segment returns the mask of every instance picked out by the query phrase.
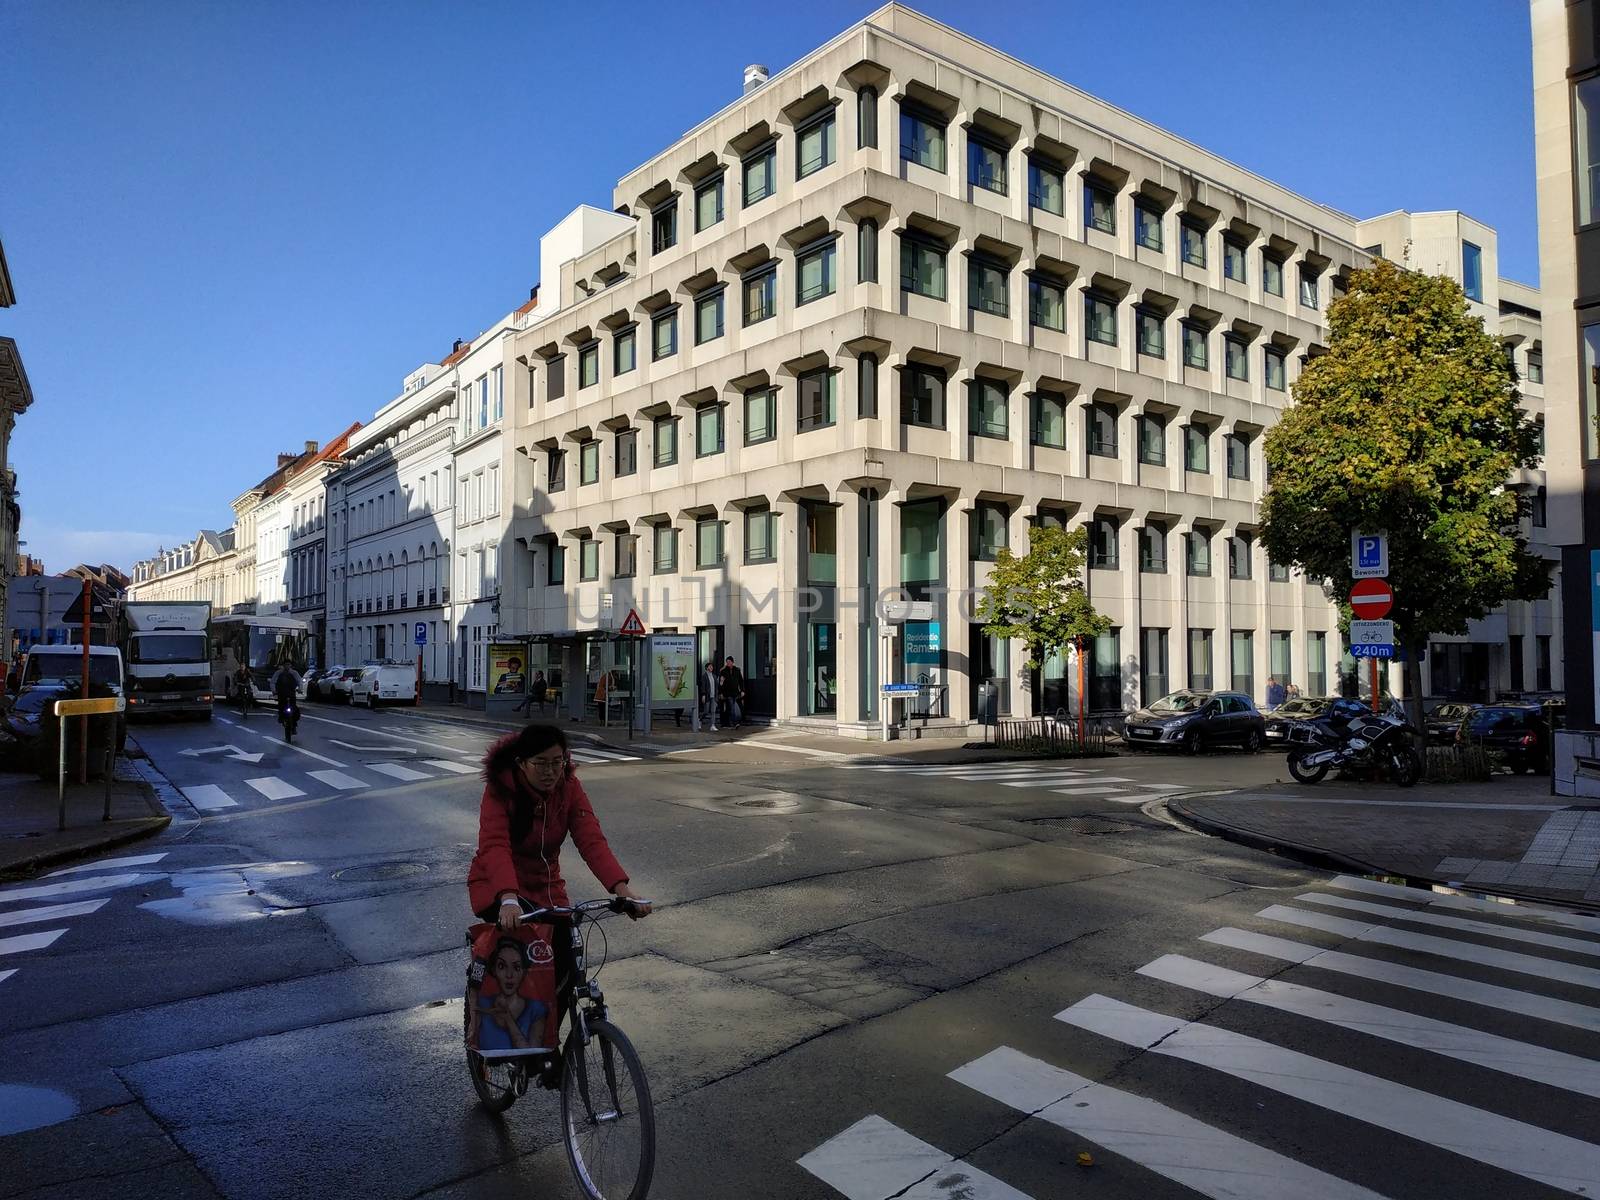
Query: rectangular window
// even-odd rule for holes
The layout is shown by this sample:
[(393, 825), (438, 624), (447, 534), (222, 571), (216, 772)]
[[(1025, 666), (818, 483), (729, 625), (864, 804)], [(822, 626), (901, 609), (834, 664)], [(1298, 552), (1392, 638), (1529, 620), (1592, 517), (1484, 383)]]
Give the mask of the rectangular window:
[(721, 222), (724, 216), (724, 203), (723, 199), (724, 175), (719, 173), (712, 178), (701, 182), (695, 189), (695, 224), (696, 232), (700, 232)]
[(1186, 219), (1180, 221), (1180, 254), (1182, 263), (1204, 268), (1207, 264), (1206, 243), (1206, 230), (1197, 223)]
[(1150, 705), (1168, 693), (1168, 630), (1164, 628), (1146, 628), (1141, 630), (1141, 654), (1140, 658), (1142, 703)]
[(724, 292), (719, 288), (715, 293), (697, 298), (695, 302), (696, 344), (704, 344), (721, 337), (724, 331)]
[(871, 353), (861, 353), (858, 358), (858, 418), (876, 418), (878, 414), (878, 399), (877, 395), (879, 362), (876, 355)]
[(1264, 350), (1264, 380), (1267, 390), (1286, 391), (1286, 360), (1283, 352), (1267, 346)]
[(1261, 260), (1264, 292), (1282, 297), (1283, 293), (1283, 265), (1282, 260), (1273, 255), (1264, 251)]
[(747, 327), (776, 316), (776, 292), (777, 276), (776, 265), (772, 264), (743, 280), (743, 324)]
[(943, 577), (942, 528), (943, 505), (941, 501), (933, 500), (900, 505), (901, 536), (900, 583), (908, 585), (917, 584), (926, 585), (938, 583)]
[(1286, 686), (1292, 682), (1293, 673), (1292, 664), (1292, 633), (1285, 631), (1270, 631), (1269, 636), (1269, 682), (1274, 679)]
[(1462, 242), (1462, 262), (1463, 290), (1467, 298), (1481, 303), (1483, 298), (1482, 285), (1482, 251), (1478, 246), (1469, 242)]
[(1315, 309), (1319, 307), (1319, 281), (1317, 275), (1302, 265), (1299, 270), (1299, 304), (1304, 307)]
[(1134, 210), (1134, 229), (1136, 245), (1155, 251), (1163, 250), (1163, 235), (1162, 214), (1145, 200), (1136, 200)]
[(858, 283), (875, 283), (878, 279), (878, 223), (870, 218), (863, 218), (857, 224), (858, 246)]
[(578, 386), (582, 389), (598, 384), (599, 376), (599, 342), (592, 342), (579, 349), (578, 367), (579, 371)]
[(595, 484), (599, 479), (600, 446), (598, 440), (590, 440), (580, 444), (580, 486)]
[(652, 361), (659, 361), (676, 354), (678, 346), (677, 339), (677, 326), (678, 312), (676, 308), (656, 316), (652, 319)]
[(630, 326), (617, 332), (613, 337), (614, 365), (613, 373), (618, 376), (634, 371), (637, 362), (636, 345), (636, 327)]
[(1254, 695), (1253, 631), (1233, 631), (1231, 635), (1232, 659), (1232, 690), (1250, 696)]
[(652, 210), (652, 252), (658, 254), (673, 247), (677, 242), (677, 219), (678, 197), (674, 194), (670, 200)]
[(973, 135), (969, 129), (968, 136), (968, 165), (969, 183), (973, 186), (1003, 195), (1007, 194), (1007, 152), (1005, 148)]
[(1229, 577), (1233, 580), (1249, 580), (1252, 576), (1252, 542), (1248, 535), (1238, 534), (1229, 538)]
[(776, 532), (777, 516), (769, 509), (750, 509), (744, 513), (744, 562), (748, 564), (774, 562), (776, 557)]
[(1223, 263), (1225, 279), (1243, 284), (1247, 282), (1246, 251), (1244, 244), (1231, 238), (1223, 238), (1224, 259)]
[(560, 355), (549, 359), (546, 370), (547, 376), (547, 401), (554, 401), (564, 397), (565, 387), (565, 355)]
[(941, 173), (946, 170), (946, 135), (944, 123), (931, 115), (902, 105), (900, 147), (901, 158)]
[(1600, 76), (1594, 76), (1573, 84), (1574, 171), (1577, 176), (1578, 201), (1576, 219), (1580, 228), (1600, 221)]
[(1309, 632), (1306, 637), (1307, 694), (1314, 697), (1325, 696), (1327, 692), (1326, 653), (1326, 634), (1322, 632)]
[(1230, 479), (1245, 480), (1250, 479), (1249, 448), (1249, 440), (1247, 436), (1237, 433), (1229, 433), (1225, 439), (1227, 466), (1227, 474)]
[(1065, 449), (1068, 400), (1062, 395), (1050, 393), (1035, 393), (1031, 399), (1031, 443), (1038, 446)]
[(1530, 352), (1527, 358), (1527, 382), (1543, 384), (1542, 352)]
[(971, 556), (976, 561), (995, 561), (1000, 550), (1008, 545), (1007, 521), (1009, 515), (1005, 505), (981, 500), (975, 504), (971, 518)]
[(975, 255), (968, 255), (969, 305), (972, 309), (1001, 317), (1008, 317), (1008, 268), (998, 262)]
[(614, 474), (618, 477), (625, 477), (635, 474), (637, 467), (637, 430), (631, 428), (618, 431), (615, 436), (614, 455)]
[(1184, 427), (1185, 471), (1197, 473), (1209, 473), (1209, 432), (1203, 427), (1191, 424)]
[(721, 565), (725, 562), (724, 547), (724, 523), (712, 517), (701, 517), (696, 520), (696, 569), (714, 568)]
[(494, 420), (498, 421), (503, 418), (504, 402), (503, 368), (497, 365), (492, 371), (492, 391), (494, 399)]
[(598, 540), (585, 538), (580, 541), (580, 580), (585, 582), (594, 581), (599, 578), (600, 544)]
[(901, 285), (903, 290), (937, 300), (946, 300), (946, 252), (943, 248), (916, 238), (901, 236)]
[(1117, 342), (1117, 328), (1116, 307), (1113, 301), (1095, 293), (1085, 291), (1085, 332), (1090, 341), (1115, 346)]
[(1152, 414), (1143, 414), (1138, 419), (1138, 443), (1140, 464), (1164, 467), (1166, 460), (1165, 419)]
[(1164, 358), (1165, 351), (1164, 334), (1164, 321), (1160, 314), (1142, 309), (1136, 313), (1137, 347), (1139, 354), (1155, 358)]
[(1140, 572), (1150, 574), (1165, 574), (1167, 570), (1167, 531), (1163, 526), (1153, 523), (1140, 527), (1139, 535)]
[(744, 445), (755, 445), (773, 440), (776, 436), (776, 408), (777, 392), (775, 388), (768, 387), (752, 390), (744, 395)]
[(549, 541), (547, 545), (547, 584), (552, 586), (564, 584), (565, 547), (554, 541)]
[(615, 556), (614, 575), (620, 578), (633, 577), (636, 573), (637, 545), (637, 535), (626, 533), (616, 534), (614, 552)]
[(1119, 570), (1118, 524), (1113, 517), (1095, 517), (1089, 524), (1089, 565), (1091, 569)]
[(1186, 574), (1190, 577), (1203, 578), (1211, 576), (1211, 546), (1209, 533), (1196, 529), (1186, 533), (1185, 544)]
[(1208, 691), (1213, 688), (1212, 631), (1208, 629), (1189, 629), (1188, 677), (1188, 686), (1191, 690)]
[(1116, 458), (1118, 454), (1117, 411), (1112, 405), (1096, 402), (1089, 405), (1086, 411), (1086, 426), (1087, 452), (1092, 456)]
[(1089, 675), (1089, 706), (1091, 710), (1104, 712), (1118, 710), (1122, 708), (1121, 678), (1120, 630), (1115, 628), (1097, 636), (1093, 644)]
[(1065, 306), (1066, 288), (1052, 279), (1032, 274), (1029, 278), (1029, 317), (1031, 325), (1065, 333)]
[(1543, 485), (1539, 485), (1530, 496), (1530, 521), (1533, 528), (1545, 528), (1547, 521), (1547, 488)]
[(769, 143), (744, 158), (742, 165), (743, 181), (743, 206), (748, 207), (772, 195), (776, 185), (776, 143)]
[(831, 108), (822, 115), (811, 120), (796, 130), (797, 178), (803, 178), (833, 163), (837, 157), (835, 112)]
[(1290, 581), (1290, 567), (1268, 560), (1268, 578), (1270, 582), (1286, 583)]
[(1225, 361), (1225, 374), (1228, 379), (1239, 381), (1248, 381), (1248, 358), (1247, 345), (1242, 339), (1224, 335)]
[(1084, 191), (1084, 220), (1086, 228), (1093, 229), (1113, 235), (1116, 231), (1115, 193), (1102, 185), (1086, 180)]
[(1060, 168), (1045, 160), (1037, 158), (1029, 158), (1029, 206), (1060, 216), (1064, 216), (1064, 173)]
[(1545, 692), (1552, 690), (1552, 662), (1551, 658), (1552, 640), (1551, 635), (1536, 635), (1536, 671), (1535, 690)]
[(826, 243), (798, 252), (796, 261), (796, 305), (802, 305), (834, 293), (837, 285), (836, 271), (837, 253), (837, 240), (829, 239)]
[(667, 574), (675, 572), (677, 568), (677, 529), (668, 525), (656, 525), (653, 531), (653, 574)]
[(901, 369), (901, 419), (903, 424), (939, 428), (945, 428), (945, 399), (946, 381), (943, 372), (933, 368), (911, 364)]
[(1184, 366), (1199, 369), (1209, 369), (1208, 341), (1206, 331), (1200, 327), (1186, 321), (1182, 326), (1183, 350)]
[(655, 445), (651, 455), (651, 460), (657, 467), (669, 467), (678, 460), (678, 417), (657, 417), (651, 424)]
[(826, 368), (801, 374), (796, 382), (797, 429), (801, 432), (833, 425), (836, 421), (836, 375), (831, 369)]
[(547, 450), (547, 491), (554, 493), (564, 489), (565, 477), (565, 457), (564, 452), (558, 449)]
[(701, 458), (721, 453), (724, 449), (724, 410), (721, 404), (713, 402), (700, 406), (696, 411), (696, 457)]
[(1009, 390), (1006, 384), (990, 379), (978, 378), (969, 383), (970, 410), (969, 419), (972, 433), (977, 436), (1005, 439), (1009, 437)]
[(857, 149), (876, 148), (878, 143), (877, 130), (878, 104), (878, 94), (875, 88), (869, 86), (860, 88), (857, 93)]

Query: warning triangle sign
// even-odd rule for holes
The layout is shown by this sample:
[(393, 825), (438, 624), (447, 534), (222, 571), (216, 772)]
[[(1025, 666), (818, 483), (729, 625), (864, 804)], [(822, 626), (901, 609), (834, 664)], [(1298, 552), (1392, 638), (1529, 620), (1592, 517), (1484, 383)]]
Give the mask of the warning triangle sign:
[(625, 620), (620, 628), (619, 633), (624, 636), (644, 636), (646, 632), (645, 628), (636, 610), (630, 609)]

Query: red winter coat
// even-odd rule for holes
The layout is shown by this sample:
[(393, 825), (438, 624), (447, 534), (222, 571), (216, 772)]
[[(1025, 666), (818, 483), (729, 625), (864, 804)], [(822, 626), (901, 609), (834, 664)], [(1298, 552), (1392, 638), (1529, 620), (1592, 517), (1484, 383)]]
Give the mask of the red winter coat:
[[(481, 804), (479, 844), (468, 873), (469, 901), (475, 914), (496, 907), (504, 893), (511, 892), (534, 904), (564, 906), (569, 903), (558, 857), (569, 832), (582, 858), (608, 893), (629, 878), (611, 851), (585, 791), (574, 775), (568, 774), (545, 800), (542, 812), (531, 791), (515, 776), (513, 767), (488, 779)], [(523, 805), (534, 804), (534, 817), (526, 838), (513, 846), (511, 839), (511, 798), (515, 795)]]

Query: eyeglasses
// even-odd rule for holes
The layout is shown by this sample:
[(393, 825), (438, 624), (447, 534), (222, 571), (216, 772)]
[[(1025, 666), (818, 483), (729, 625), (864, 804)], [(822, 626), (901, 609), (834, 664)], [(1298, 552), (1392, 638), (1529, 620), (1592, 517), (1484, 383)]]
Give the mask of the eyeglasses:
[(535, 770), (548, 773), (561, 770), (570, 764), (570, 758), (565, 755), (557, 758), (539, 757), (523, 760), (525, 764)]

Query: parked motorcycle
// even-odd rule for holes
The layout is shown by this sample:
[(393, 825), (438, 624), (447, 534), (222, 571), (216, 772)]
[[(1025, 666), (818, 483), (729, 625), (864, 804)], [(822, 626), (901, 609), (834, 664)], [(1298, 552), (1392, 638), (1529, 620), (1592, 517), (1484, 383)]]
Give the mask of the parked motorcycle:
[(1300, 723), (1291, 733), (1291, 748), (1286, 762), (1293, 779), (1307, 785), (1320, 782), (1331, 769), (1383, 768), (1398, 787), (1411, 787), (1422, 775), (1422, 762), (1413, 744), (1414, 728), (1401, 717), (1392, 713), (1375, 714), (1357, 701), (1340, 700), (1321, 719)]

